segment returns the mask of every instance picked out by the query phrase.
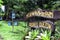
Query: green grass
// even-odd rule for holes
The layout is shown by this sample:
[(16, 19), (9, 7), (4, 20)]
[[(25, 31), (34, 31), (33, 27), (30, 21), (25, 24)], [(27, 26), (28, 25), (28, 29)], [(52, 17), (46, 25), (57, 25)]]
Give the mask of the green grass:
[(5, 21), (0, 21), (0, 35), (3, 39), (4, 40), (23, 40), (24, 35), (25, 36), (28, 29), (28, 28), (25, 27), (27, 26), (25, 22), (19, 22), (19, 25), (18, 26), (14, 26), (14, 31), (12, 33), (12, 26), (8, 26), (8, 23)]

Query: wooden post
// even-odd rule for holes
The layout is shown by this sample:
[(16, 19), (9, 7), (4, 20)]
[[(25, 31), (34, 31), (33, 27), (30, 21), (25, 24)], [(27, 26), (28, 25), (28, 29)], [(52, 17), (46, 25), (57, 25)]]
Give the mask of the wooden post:
[(14, 26), (13, 22), (14, 20), (13, 19), (15, 19), (15, 12), (13, 10), (12, 13), (12, 31), (14, 31)]
[(14, 30), (13, 19), (12, 20), (12, 33)]

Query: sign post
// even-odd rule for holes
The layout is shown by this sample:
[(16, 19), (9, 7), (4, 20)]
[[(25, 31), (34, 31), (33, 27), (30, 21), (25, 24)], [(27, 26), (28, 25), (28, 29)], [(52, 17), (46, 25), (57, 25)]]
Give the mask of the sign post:
[(0, 20), (2, 20), (2, 17), (0, 15)]
[(14, 31), (14, 27), (13, 22), (15, 18), (15, 13), (16, 12), (12, 11), (12, 31)]

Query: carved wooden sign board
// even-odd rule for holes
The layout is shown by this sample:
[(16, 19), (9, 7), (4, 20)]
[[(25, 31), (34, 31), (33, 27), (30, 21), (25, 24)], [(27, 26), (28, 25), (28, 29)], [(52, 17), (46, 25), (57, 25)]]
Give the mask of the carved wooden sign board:
[(42, 17), (50, 19), (60, 19), (60, 11), (52, 11), (40, 10), (42, 11), (38, 10), (37, 10), (27, 13), (26, 18), (33, 17), (33, 16)]
[(29, 22), (29, 26), (32, 27), (37, 28), (41, 28), (52, 29), (53, 25), (53, 22), (49, 21), (43, 21), (39, 22)]
[[(30, 12), (26, 15), (26, 19), (27, 19), (31, 17), (35, 17), (33, 16), (40, 17), (47, 18), (48, 19), (52, 19), (57, 20), (55, 19), (60, 19), (60, 11), (52, 11), (40, 10), (37, 10)], [(47, 21), (46, 19), (45, 21), (41, 20), (42, 21), (35, 21), (29, 22), (28, 26), (29, 25), (31, 27), (37, 28), (42, 27), (43, 28), (52, 29), (53, 30), (54, 25), (53, 21), (49, 20)], [(32, 20), (34, 18), (30, 19)], [(37, 20), (38, 20), (38, 19), (37, 18)]]
[(28, 18), (28, 17), (37, 16), (49, 18), (53, 18), (53, 12), (51, 12), (43, 11), (45, 12), (41, 11), (34, 11), (29, 13), (25, 16)]

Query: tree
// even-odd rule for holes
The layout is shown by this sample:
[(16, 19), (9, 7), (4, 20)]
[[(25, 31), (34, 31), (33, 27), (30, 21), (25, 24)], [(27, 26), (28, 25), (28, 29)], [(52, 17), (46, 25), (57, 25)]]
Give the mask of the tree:
[(52, 9), (55, 10), (60, 10), (60, 1), (55, 1), (51, 4), (53, 4)]
[[(8, 15), (10, 10), (14, 10), (17, 14), (19, 14), (20, 17), (20, 14), (23, 14), (24, 8), (23, 3), (29, 1), (27, 0), (2, 0), (4, 1), (4, 5), (6, 5), (6, 14), (4, 15)], [(12, 4), (11, 5), (11, 3), (12, 3)]]
[(0, 8), (1, 6), (3, 2), (4, 1), (0, 0)]
[(59, 2), (56, 2), (60, 0), (3, 0), (4, 3), (2, 4), (6, 5), (6, 15), (8, 15), (10, 11), (10, 10), (14, 10), (16, 12), (16, 16), (21, 17), (21, 16), (25, 16), (27, 12), (28, 13), (30, 11), (34, 10), (38, 8), (50, 10), (53, 10), (58, 8)]

